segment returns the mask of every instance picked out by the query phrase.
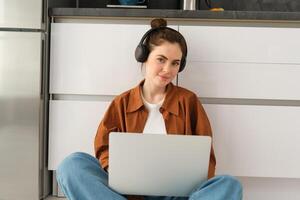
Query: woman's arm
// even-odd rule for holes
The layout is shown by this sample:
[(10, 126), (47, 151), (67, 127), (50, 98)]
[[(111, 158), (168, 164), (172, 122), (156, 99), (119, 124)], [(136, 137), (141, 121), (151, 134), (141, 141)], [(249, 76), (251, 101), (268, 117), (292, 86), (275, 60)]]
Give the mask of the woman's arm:
[(103, 169), (107, 170), (108, 168), (109, 152), (108, 154), (109, 146), (109, 133), (112, 132), (119, 132), (119, 119), (117, 111), (119, 109), (117, 109), (115, 101), (113, 101), (110, 105), (103, 118), (98, 128), (94, 141), (94, 145), (95, 155), (96, 157), (99, 161)]
[[(212, 131), (209, 120), (205, 111), (202, 105), (198, 99), (196, 95), (195, 94), (192, 101), (193, 117), (191, 117), (192, 121), (192, 126), (194, 130), (193, 133), (195, 133), (197, 135), (206, 135), (212, 137)], [(215, 173), (216, 160), (214, 152), (213, 145), (211, 146), (210, 161), (209, 165), (208, 178), (214, 177)]]

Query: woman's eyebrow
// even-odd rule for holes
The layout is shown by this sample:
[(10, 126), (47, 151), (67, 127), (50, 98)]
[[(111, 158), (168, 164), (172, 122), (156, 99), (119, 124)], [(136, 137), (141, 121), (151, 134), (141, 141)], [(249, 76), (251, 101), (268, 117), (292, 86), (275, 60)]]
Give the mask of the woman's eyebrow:
[[(162, 57), (167, 60), (169, 59), (165, 56), (160, 54), (158, 55), (156, 55)], [(180, 61), (180, 59), (174, 59), (176, 60), (172, 60), (175, 61)]]

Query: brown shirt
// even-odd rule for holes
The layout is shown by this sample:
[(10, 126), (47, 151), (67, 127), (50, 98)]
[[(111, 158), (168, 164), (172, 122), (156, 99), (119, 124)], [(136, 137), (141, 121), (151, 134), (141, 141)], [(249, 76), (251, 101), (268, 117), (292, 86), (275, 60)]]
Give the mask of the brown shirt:
[[(108, 151), (109, 149), (108, 144), (109, 132), (127, 132), (142, 133), (145, 126), (148, 115), (148, 112), (142, 101), (141, 92), (141, 87), (145, 81), (142, 81), (139, 85), (134, 88), (123, 93), (115, 98), (110, 105), (103, 118), (98, 128), (94, 143), (95, 151), (95, 155), (99, 160), (101, 165), (105, 170), (108, 166)], [(195, 135), (204, 135), (213, 137), (209, 121), (203, 107), (194, 93), (186, 89), (175, 86), (171, 83), (167, 86), (165, 99), (160, 109), (164, 119), (166, 128), (168, 134)], [(211, 147), (210, 161), (209, 165), (208, 178), (214, 177), (215, 169), (216, 161), (213, 149)]]

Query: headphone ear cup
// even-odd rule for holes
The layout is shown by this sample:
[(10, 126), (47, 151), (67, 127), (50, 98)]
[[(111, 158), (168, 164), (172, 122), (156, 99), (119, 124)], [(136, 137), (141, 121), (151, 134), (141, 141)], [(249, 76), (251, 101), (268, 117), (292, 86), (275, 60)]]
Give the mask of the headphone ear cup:
[(182, 58), (180, 65), (179, 72), (183, 71), (185, 67), (186, 63), (186, 59), (184, 58)]
[(135, 57), (137, 61), (142, 63), (146, 61), (148, 57), (149, 53), (149, 51), (146, 45), (142, 44), (139, 44), (136, 48), (135, 53)]

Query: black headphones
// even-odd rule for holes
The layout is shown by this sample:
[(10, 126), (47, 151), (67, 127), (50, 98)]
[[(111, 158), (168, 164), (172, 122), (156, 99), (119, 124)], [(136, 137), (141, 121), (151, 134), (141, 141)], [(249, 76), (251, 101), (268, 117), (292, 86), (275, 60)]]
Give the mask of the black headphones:
[[(141, 39), (137, 47), (136, 48), (135, 53), (135, 57), (137, 61), (142, 63), (146, 61), (149, 55), (150, 51), (147, 46), (144, 42), (147, 37), (149, 37), (149, 35), (155, 31), (162, 29), (167, 29), (178, 33), (182, 36), (183, 40), (184, 38), (181, 33), (171, 28), (167, 27), (156, 27), (158, 28), (153, 28), (147, 31)], [(187, 49), (186, 47), (186, 52), (184, 56), (184, 51), (182, 57), (180, 64), (179, 72), (183, 71), (185, 67), (186, 63)], [(187, 47), (185, 40), (184, 39), (185, 45)]]

